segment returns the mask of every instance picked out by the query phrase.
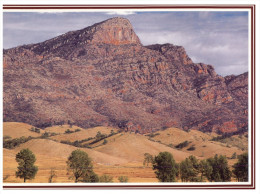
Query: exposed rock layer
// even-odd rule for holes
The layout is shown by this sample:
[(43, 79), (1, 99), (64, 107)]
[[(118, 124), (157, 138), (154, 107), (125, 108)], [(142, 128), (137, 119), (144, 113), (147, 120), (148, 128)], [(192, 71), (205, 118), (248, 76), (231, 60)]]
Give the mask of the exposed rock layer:
[(170, 44), (143, 46), (134, 31), (129, 21), (123, 18), (113, 18), (81, 30), (70, 32), (38, 44), (26, 45), (10, 49), (4, 51), (4, 121), (18, 121), (40, 126), (56, 123), (69, 122), (84, 127), (88, 127), (96, 125), (109, 125), (140, 132), (146, 132), (173, 126), (188, 129), (192, 128), (204, 131), (231, 132), (247, 129), (248, 89), (248, 77), (247, 72), (241, 75), (224, 77), (217, 75), (212, 66), (200, 63), (193, 63), (183, 47)]

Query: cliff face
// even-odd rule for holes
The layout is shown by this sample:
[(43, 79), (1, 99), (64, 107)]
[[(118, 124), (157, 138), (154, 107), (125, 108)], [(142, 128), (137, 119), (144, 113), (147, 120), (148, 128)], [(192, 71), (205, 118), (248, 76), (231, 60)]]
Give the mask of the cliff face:
[(183, 47), (170, 44), (143, 46), (134, 31), (129, 21), (123, 18), (113, 18), (83, 29), (65, 34), (38, 44), (26, 45), (10, 49), (4, 51), (4, 120), (24, 122), (40, 126), (57, 123), (68, 122), (84, 127), (99, 125), (109, 125), (143, 133), (173, 126), (180, 127), (186, 130), (192, 128), (204, 131), (229, 132), (246, 129), (248, 115), (247, 111), (248, 107), (248, 78), (247, 73), (237, 76), (230, 76), (224, 77), (217, 75), (212, 66), (200, 63), (196, 64), (189, 58)]

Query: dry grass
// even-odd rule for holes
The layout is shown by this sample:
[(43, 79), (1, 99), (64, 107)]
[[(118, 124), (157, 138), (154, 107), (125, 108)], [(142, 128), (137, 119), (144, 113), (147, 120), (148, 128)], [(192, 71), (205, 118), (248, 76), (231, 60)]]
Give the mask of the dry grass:
[[(175, 146), (185, 141), (186, 141), (190, 142), (188, 146), (181, 149), (180, 150), (198, 157), (207, 158), (212, 157), (216, 154), (221, 155), (225, 155), (230, 158), (235, 151), (238, 155), (243, 153), (244, 151), (235, 146), (231, 144), (218, 142), (216, 141), (210, 141), (212, 138), (217, 136), (217, 134), (213, 133), (203, 133), (199, 131), (195, 130), (191, 130), (190, 132), (186, 132), (180, 129), (176, 128), (169, 128), (163, 131), (158, 131), (159, 135), (156, 136), (151, 139), (158, 141), (159, 141), (164, 144), (168, 145), (173, 144), (171, 145)], [(195, 148), (195, 150), (190, 151), (186, 150), (192, 146), (196, 147)]]
[(95, 172), (99, 175), (105, 174), (113, 177), (113, 182), (119, 182), (118, 179), (119, 176), (126, 176), (129, 178), (129, 182), (136, 183), (141, 182), (145, 183), (146, 182), (158, 182), (158, 180), (151, 166), (147, 167), (143, 167), (142, 163), (127, 163), (129, 164), (118, 166), (112, 166), (98, 165), (94, 166), (95, 170)]
[[(23, 136), (25, 137), (29, 137), (29, 136), (33, 137), (37, 137), (41, 135), (40, 133), (38, 133), (30, 131), (30, 130), (33, 126), (28, 124), (16, 122), (4, 122), (3, 125), (3, 136), (9, 136), (13, 138), (18, 138)], [(42, 129), (41, 132), (42, 133)]]
[(205, 158), (213, 157), (216, 154), (221, 155), (225, 155), (230, 158), (235, 151), (238, 154), (242, 154), (244, 151), (241, 150), (236, 147), (231, 147), (224, 144), (218, 142), (208, 141), (203, 142), (195, 141), (190, 144), (190, 145), (194, 145), (194, 146), (196, 149), (192, 151), (189, 151), (187, 150), (190, 146), (187, 147), (182, 149), (183, 151), (188, 152), (193, 155), (198, 156)]
[(144, 136), (139, 134), (121, 133), (111, 137), (107, 139), (108, 143), (105, 145), (100, 146), (94, 149), (100, 152), (104, 153), (128, 160), (130, 162), (143, 162), (144, 157), (144, 153), (149, 153), (153, 155), (157, 155), (160, 152), (167, 151), (173, 154), (174, 158), (178, 162), (184, 159), (190, 155), (189, 153), (186, 153), (169, 147), (156, 142), (153, 142), (149, 140)]
[[(77, 149), (76, 147), (64, 144), (47, 139), (34, 139), (25, 143), (14, 149), (14, 151), (19, 152), (21, 149), (28, 148), (32, 151), (33, 151), (36, 156), (39, 155), (52, 157), (63, 158), (67, 159), (71, 152)], [(95, 162), (103, 164), (112, 164), (110, 165), (116, 164), (120, 164), (127, 163), (127, 161), (121, 158), (116, 157), (105, 153), (98, 152), (94, 150), (86, 148), (78, 148), (86, 152), (92, 159)]]
[(46, 133), (47, 132), (61, 134), (66, 133), (64, 132), (68, 129), (72, 131), (75, 131), (76, 129), (85, 130), (77, 126), (71, 125), (73, 126), (67, 125), (56, 125), (54, 126), (53, 126), (45, 128)]
[[(96, 128), (82, 129), (81, 130), (81, 131), (73, 133), (68, 134), (64, 134), (53, 136), (52, 139), (59, 141), (63, 140), (66, 141), (70, 141), (72, 142), (78, 140), (78, 141), (89, 138), (90, 137), (95, 137), (98, 131), (99, 131), (103, 134), (110, 134), (111, 130), (117, 131), (116, 129), (109, 127), (94, 127)], [(65, 129), (64, 132), (70, 128), (63, 128)], [(58, 131), (57, 129), (56, 131)]]
[(211, 139), (214, 137), (212, 134), (208, 134), (200, 132), (201, 131), (192, 130), (189, 132), (187, 132), (177, 128), (169, 128), (167, 129), (162, 131), (158, 131), (159, 135), (156, 136), (151, 139), (153, 139), (157, 141), (160, 141), (168, 145), (171, 144), (176, 145), (185, 141), (203, 141)]
[[(113, 177), (113, 182), (118, 182), (118, 176), (126, 176), (129, 178), (129, 182), (157, 182), (155, 175), (151, 167), (143, 167), (141, 163), (136, 163), (114, 164), (115, 165), (109, 164), (102, 164), (94, 162), (94, 171), (100, 176), (104, 174), (109, 175)], [(73, 183), (73, 180), (69, 179), (70, 175), (67, 172), (66, 162), (67, 158), (65, 157), (55, 157), (51, 155), (42, 155), (34, 152), (36, 156), (37, 160), (35, 164), (39, 169), (35, 178), (35, 179), (26, 181), (29, 183), (42, 183), (47, 182), (50, 174), (51, 169), (54, 169), (57, 176), (53, 180), (54, 183), (69, 183), (69, 182)], [(15, 177), (15, 172), (17, 169), (17, 164), (15, 160), (15, 156), (17, 152), (16, 150), (10, 150), (4, 149), (4, 159), (3, 163), (4, 167), (3, 176), (8, 176), (8, 178), (3, 182), (8, 183), (22, 183), (23, 180)]]
[[(118, 182), (118, 176), (127, 176), (132, 183), (147, 182), (158, 182), (152, 169), (151, 165), (147, 167), (143, 167), (144, 153), (149, 153), (155, 156), (160, 152), (167, 151), (173, 154), (176, 162), (180, 162), (192, 154), (196, 156), (200, 159), (212, 157), (216, 154), (221, 154), (230, 157), (235, 151), (239, 156), (243, 151), (233, 146), (229, 146), (225, 143), (209, 141), (216, 134), (206, 134), (196, 131), (185, 132), (179, 129), (174, 128), (170, 128), (163, 131), (159, 131), (160, 135), (155, 136), (153, 139), (162, 143), (152, 141), (148, 139), (149, 137), (143, 135), (130, 133), (119, 133), (106, 139), (108, 144), (103, 145), (103, 140), (93, 145), (95, 149), (79, 148), (89, 154), (93, 161), (94, 165), (94, 171), (99, 175), (107, 174), (113, 177), (113, 182)], [(15, 172), (17, 168), (17, 163), (14, 156), (23, 148), (28, 148), (33, 151), (37, 159), (36, 164), (39, 169), (35, 179), (28, 181), (28, 183), (47, 183), (51, 169), (55, 169), (57, 177), (53, 179), (53, 183), (66, 183), (73, 182), (67, 173), (66, 161), (71, 152), (77, 148), (73, 146), (59, 143), (58, 141), (65, 140), (72, 141), (84, 139), (95, 136), (98, 131), (104, 134), (109, 134), (112, 128), (104, 127), (97, 127), (69, 134), (64, 134), (50, 137), (57, 140), (45, 139), (33, 139), (12, 150), (3, 149), (3, 175), (5, 183), (20, 183), (24, 180), (15, 177)], [(9, 136), (13, 137), (28, 136), (32, 133), (35, 135), (40, 135), (29, 130), (32, 126), (21, 123), (5, 123), (4, 128), (4, 132), (9, 131)], [(44, 129), (48, 132), (55, 133), (65, 132), (67, 129), (74, 130), (79, 127), (68, 128), (69, 126), (62, 126), (56, 126)], [(163, 144), (171, 144), (176, 145), (187, 140), (192, 142), (188, 146), (180, 150), (175, 149)], [(230, 167), (238, 160), (236, 159), (228, 160)], [(186, 151), (193, 143), (196, 149), (192, 151)]]
[(236, 147), (242, 150), (247, 150), (248, 148), (248, 138), (245, 136), (247, 134), (242, 135), (235, 135), (231, 137), (226, 138), (219, 141), (230, 146)]

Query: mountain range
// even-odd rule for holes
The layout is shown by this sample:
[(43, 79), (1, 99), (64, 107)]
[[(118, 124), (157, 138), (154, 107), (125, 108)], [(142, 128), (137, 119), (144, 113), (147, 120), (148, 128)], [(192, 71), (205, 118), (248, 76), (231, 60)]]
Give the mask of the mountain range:
[(14, 48), (4, 50), (3, 67), (3, 121), (22, 122), (43, 128), (51, 125), (67, 123), (86, 128), (97, 126), (113, 126), (124, 130), (145, 133), (172, 127), (177, 127), (185, 130), (196, 129), (204, 132), (233, 133), (247, 130), (248, 122), (248, 72), (238, 75), (221, 76), (216, 73), (213, 66), (202, 63), (194, 63), (183, 47), (168, 43), (144, 46), (136, 34), (129, 20), (119, 17), (115, 17), (80, 30), (70, 32), (40, 43), (19, 46)]

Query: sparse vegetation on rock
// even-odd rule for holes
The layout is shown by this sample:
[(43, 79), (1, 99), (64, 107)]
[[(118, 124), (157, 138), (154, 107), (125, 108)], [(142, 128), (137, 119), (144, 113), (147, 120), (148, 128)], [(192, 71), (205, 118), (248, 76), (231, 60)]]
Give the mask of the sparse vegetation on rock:
[(248, 111), (248, 72), (235, 76), (222, 77), (216, 73), (213, 66), (200, 63), (194, 63), (183, 47), (168, 43), (143, 46), (128, 19), (115, 17), (80, 30), (73, 31), (40, 43), (24, 45), (4, 50), (3, 56), (5, 64), (3, 75), (3, 84), (5, 98), (3, 102), (3, 121), (11, 121), (29, 123), (42, 129), (54, 125), (67, 123), (71, 127), (75, 125), (85, 128), (108, 125), (118, 127), (123, 131), (133, 131), (142, 134), (174, 126), (187, 130), (195, 128), (205, 132), (214, 130), (220, 133), (228, 133), (237, 131), (244, 127), (247, 131)]

